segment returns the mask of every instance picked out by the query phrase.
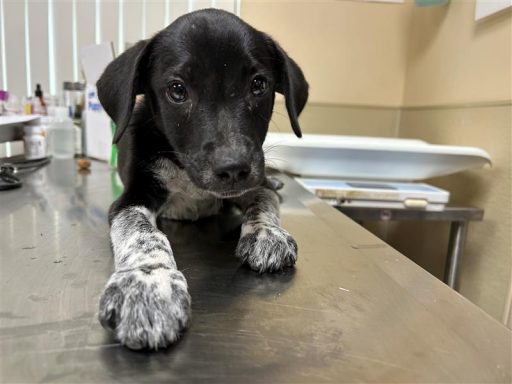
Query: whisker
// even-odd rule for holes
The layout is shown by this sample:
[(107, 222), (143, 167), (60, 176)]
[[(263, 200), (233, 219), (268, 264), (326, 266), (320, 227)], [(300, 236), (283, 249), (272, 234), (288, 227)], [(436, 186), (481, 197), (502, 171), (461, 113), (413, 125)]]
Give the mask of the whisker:
[(286, 114), (275, 109), (274, 108), (272, 112), (278, 115), (283, 117), (288, 118), (288, 116)]
[(289, 163), (286, 159), (274, 158), (267, 158), (269, 159), (265, 159), (265, 166), (266, 166), (278, 169), (282, 168), (283, 165), (288, 165)]
[(269, 157), (264, 159), (266, 160), (265, 161), (275, 161), (286, 162), (287, 164), (288, 160), (287, 159), (278, 157)]
[(275, 129), (279, 132), (281, 132), (281, 129), (277, 123), (272, 119), (270, 119), (270, 121)]
[(279, 145), (281, 144), (277, 143), (275, 144), (269, 144), (265, 146), (264, 151), (265, 153), (275, 149), (281, 146)]

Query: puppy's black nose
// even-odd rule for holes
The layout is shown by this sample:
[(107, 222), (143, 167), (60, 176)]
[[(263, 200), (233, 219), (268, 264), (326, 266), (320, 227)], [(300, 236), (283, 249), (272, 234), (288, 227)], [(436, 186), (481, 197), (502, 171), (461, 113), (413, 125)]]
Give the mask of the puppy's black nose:
[(223, 182), (230, 183), (246, 180), (250, 173), (250, 165), (243, 159), (237, 159), (227, 158), (217, 162), (213, 168), (213, 170), (218, 179), (219, 179)]

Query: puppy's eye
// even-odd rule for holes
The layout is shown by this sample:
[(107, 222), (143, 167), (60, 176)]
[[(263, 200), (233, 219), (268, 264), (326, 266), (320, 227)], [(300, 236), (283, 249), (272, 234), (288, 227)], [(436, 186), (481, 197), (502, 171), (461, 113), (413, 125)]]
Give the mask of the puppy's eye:
[(185, 86), (182, 82), (178, 81), (172, 81), (174, 82), (170, 83), (167, 89), (166, 93), (169, 100), (176, 103), (181, 103), (187, 100), (187, 91)]
[(257, 96), (261, 96), (265, 94), (268, 88), (268, 82), (266, 78), (262, 76), (256, 76), (252, 81), (251, 87), (251, 91), (253, 95)]

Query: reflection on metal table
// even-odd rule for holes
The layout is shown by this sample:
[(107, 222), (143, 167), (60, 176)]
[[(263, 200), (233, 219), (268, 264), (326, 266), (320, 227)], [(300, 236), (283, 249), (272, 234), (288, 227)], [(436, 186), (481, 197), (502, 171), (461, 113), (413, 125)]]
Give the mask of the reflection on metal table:
[(0, 320), (1, 382), (102, 382), (215, 382), (272, 383), (369, 382), (511, 382), (511, 331), (367, 231), (284, 176), (282, 215), (284, 227), (293, 234), (299, 245), (299, 259), (296, 268), (279, 273), (259, 275), (240, 266), (233, 254), (236, 243), (237, 216), (213, 218), (194, 223), (160, 222), (161, 229), (169, 236), (179, 267), (187, 277), (193, 302), (193, 314), (189, 329), (180, 342), (168, 349), (156, 352), (133, 352), (119, 345), (97, 322), (98, 299), (112, 269), (106, 210), (119, 190), (115, 175), (105, 164), (94, 163), (90, 175), (78, 175), (73, 161), (54, 161), (49, 165), (26, 177), (22, 189), (0, 192), (1, 295)]
[(482, 209), (469, 207), (446, 207), (441, 211), (430, 211), (419, 209), (387, 209), (376, 207), (354, 207), (337, 205), (336, 208), (354, 220), (359, 222), (368, 221), (406, 221), (410, 220), (447, 221), (451, 223), (450, 230), (448, 247), (445, 265), (444, 282), (448, 284), (451, 288), (457, 289), (458, 281), (458, 270), (463, 252), (468, 229), (469, 221), (482, 221), (484, 213)]

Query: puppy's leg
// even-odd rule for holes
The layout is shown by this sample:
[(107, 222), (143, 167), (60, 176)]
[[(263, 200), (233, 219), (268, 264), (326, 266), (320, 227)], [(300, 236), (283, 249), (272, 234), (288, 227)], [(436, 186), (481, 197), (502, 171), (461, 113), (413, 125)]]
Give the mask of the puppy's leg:
[(99, 320), (104, 327), (113, 331), (118, 339), (126, 346), (133, 349), (150, 348), (155, 349), (164, 347), (175, 341), (186, 326), (189, 316), (191, 302), (185, 278), (177, 269), (169, 241), (166, 236), (155, 227), (155, 214), (143, 206), (126, 206), (112, 209), (111, 222), (111, 240), (115, 263), (115, 271), (110, 278), (100, 301)]
[(279, 211), (279, 199), (275, 191), (263, 187), (243, 197), (242, 204), (247, 207), (245, 212), (241, 229), (241, 235), (236, 250), (236, 255), (253, 269), (261, 273), (268, 271), (276, 271), (288, 266), (293, 266), (297, 258), (297, 244), (290, 234), (280, 226)]

